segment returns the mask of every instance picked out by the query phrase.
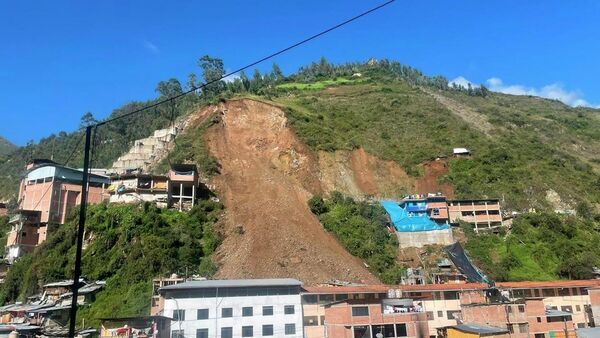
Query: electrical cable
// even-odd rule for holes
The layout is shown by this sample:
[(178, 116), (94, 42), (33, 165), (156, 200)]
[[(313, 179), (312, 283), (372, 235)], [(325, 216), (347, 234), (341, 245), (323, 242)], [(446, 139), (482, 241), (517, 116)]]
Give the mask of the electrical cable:
[(198, 86), (195, 86), (186, 91), (133, 111), (104, 121), (99, 122), (94, 126), (99, 126), (118, 120), (125, 118), (158, 106), (169, 101), (175, 100), (210, 85), (218, 82), (230, 76), (238, 73), (261, 63), (290, 50), (322, 36), (332, 31), (348, 24), (354, 21), (380, 9), (394, 2), (396, 0), (389, 0), (381, 4), (357, 15), (340, 23), (320, 32), (264, 57), (235, 70), (225, 74), (219, 78), (204, 83)]

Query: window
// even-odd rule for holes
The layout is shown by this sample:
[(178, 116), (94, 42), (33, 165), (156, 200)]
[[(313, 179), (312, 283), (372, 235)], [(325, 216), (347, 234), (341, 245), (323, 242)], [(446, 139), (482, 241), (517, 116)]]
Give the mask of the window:
[(577, 323), (577, 328), (585, 328), (585, 323)]
[(232, 327), (222, 327), (221, 330), (221, 338), (232, 338)]
[(334, 301), (334, 298), (333, 294), (323, 294), (319, 295), (319, 302), (322, 303), (329, 303)]
[(273, 325), (263, 325), (262, 328), (262, 336), (273, 336)]
[(242, 337), (253, 337), (253, 326), (242, 326)]
[(288, 315), (289, 314), (294, 314), (295, 312), (295, 310), (294, 305), (285, 305), (284, 308), (284, 314)]
[(434, 316), (433, 311), (428, 311), (426, 312), (427, 318), (427, 320), (433, 320), (434, 318)]
[(447, 318), (450, 319), (458, 319), (458, 317), (456, 317), (460, 315), (460, 310), (450, 310), (452, 311), (447, 311)]
[(540, 323), (541, 323), (541, 317), (537, 317), (537, 322)]
[(209, 310), (207, 309), (198, 309), (197, 312), (197, 319), (200, 320), (204, 320), (209, 318)]
[(568, 288), (559, 288), (558, 291), (559, 296), (570, 296), (570, 289)]
[(359, 338), (371, 338), (369, 327), (370, 326), (354, 326), (353, 329), (354, 337)]
[(536, 333), (535, 335), (534, 333), (534, 338), (545, 338), (545, 334), (543, 333)]
[(395, 325), (396, 329), (396, 336), (399, 337), (403, 337), (407, 336), (407, 331), (406, 324), (397, 324)]
[(348, 294), (336, 294), (335, 296), (335, 300), (338, 301), (344, 300), (348, 299)]
[(459, 299), (457, 291), (445, 291), (443, 292), (444, 296), (444, 299), (447, 300), (454, 300)]
[(512, 313), (512, 306), (509, 305), (505, 308), (507, 308), (507, 311), (509, 314)]
[(439, 208), (435, 208), (431, 210), (433, 211), (432, 212), (433, 216), (439, 216), (440, 214)]
[(441, 317), (445, 316), (444, 315), (443, 311), (437, 311), (437, 316), (441, 318)]
[(207, 338), (209, 337), (208, 332), (208, 328), (203, 328), (201, 329), (197, 329), (196, 332), (196, 338)]
[(296, 334), (296, 331), (295, 324), (291, 323), (293, 324), (285, 324), (285, 334), (287, 335), (291, 335)]
[(184, 330), (173, 330), (172, 333), (171, 337), (174, 338), (185, 338), (184, 334)]
[(316, 316), (304, 316), (303, 321), (303, 325), (306, 326), (317, 326), (318, 324), (318, 317)]
[(323, 325), (324, 327), (325, 323), (325, 317), (326, 316), (322, 315), (319, 317), (320, 323), (320, 325)]
[(580, 305), (576, 305), (576, 311), (579, 312), (581, 311), (581, 309)]
[(525, 311), (525, 305), (518, 305), (518, 312), (520, 313), (524, 313)]
[(317, 295), (303, 295), (303, 302), (306, 304), (316, 304), (317, 302)]
[(519, 324), (518, 325), (519, 329), (519, 333), (527, 333), (529, 332), (528, 323), (521, 323)]
[(224, 318), (228, 318), (232, 317), (232, 308), (222, 308), (222, 317)]
[(542, 296), (545, 297), (552, 297), (556, 296), (555, 291), (555, 289), (542, 289)]
[(395, 337), (396, 337), (394, 330), (394, 325), (392, 324), (388, 324), (386, 325), (372, 325), (372, 337), (377, 337), (382, 334), (384, 338)]
[(176, 321), (184, 321), (185, 319), (185, 310), (174, 310), (173, 313), (173, 320)]
[(262, 309), (262, 315), (265, 316), (272, 316), (273, 314), (273, 306), (263, 306)]
[(242, 316), (244, 317), (248, 317), (253, 316), (253, 308), (251, 307), (243, 307), (242, 310)]
[(588, 293), (588, 292), (587, 288), (581, 288), (579, 289), (580, 291), (580, 295), (587, 295)]
[(368, 316), (369, 314), (369, 310), (367, 306), (355, 306), (357, 307), (352, 307), (352, 316)]
[(27, 233), (26, 232), (22, 232), (22, 237), (26, 237)]
[(572, 306), (561, 306), (561, 311), (568, 312), (572, 313), (573, 311)]

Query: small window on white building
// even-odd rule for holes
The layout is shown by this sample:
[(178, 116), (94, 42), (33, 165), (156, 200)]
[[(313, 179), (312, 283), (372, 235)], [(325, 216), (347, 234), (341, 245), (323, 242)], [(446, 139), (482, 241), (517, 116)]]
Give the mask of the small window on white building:
[(228, 318), (232, 317), (232, 308), (222, 308), (222, 318)]
[(221, 338), (232, 338), (232, 327), (222, 327), (221, 330)]
[(208, 328), (200, 328), (202, 329), (197, 329), (196, 334), (196, 338), (209, 338), (208, 332)]
[(253, 337), (253, 326), (242, 326), (242, 337)]
[(295, 312), (295, 310), (294, 305), (285, 305), (284, 308), (284, 314), (288, 315), (289, 314), (294, 314)]
[(262, 336), (273, 336), (273, 325), (269, 324), (270, 325), (263, 325), (262, 328)]
[(296, 331), (295, 324), (291, 323), (293, 324), (285, 324), (285, 334), (287, 335), (291, 335), (296, 334)]
[(352, 307), (352, 316), (369, 316), (369, 310), (367, 306), (354, 306), (356, 307)]
[(251, 307), (243, 307), (242, 310), (242, 316), (244, 317), (248, 317), (253, 316), (253, 308)]
[(273, 306), (263, 306), (262, 309), (262, 315), (265, 316), (272, 316), (273, 314)]
[(185, 338), (184, 334), (184, 330), (173, 330), (172, 333), (171, 338)]
[(197, 320), (204, 320), (209, 318), (209, 310), (207, 309), (198, 309), (197, 312)]
[(173, 320), (176, 321), (184, 321), (185, 319), (185, 310), (181, 309), (179, 309), (173, 311)]

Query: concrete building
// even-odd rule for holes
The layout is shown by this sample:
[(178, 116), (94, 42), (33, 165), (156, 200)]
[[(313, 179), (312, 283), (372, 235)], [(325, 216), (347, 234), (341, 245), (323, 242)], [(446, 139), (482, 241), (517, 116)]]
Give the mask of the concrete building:
[(173, 164), (168, 173), (169, 182), (168, 183), (169, 207), (174, 207), (180, 210), (189, 210), (195, 205), (199, 180), (198, 179), (198, 172), (195, 165), (187, 164)]
[[(18, 208), (22, 210), (35, 210), (41, 212), (40, 223), (55, 223), (64, 224), (71, 208), (80, 204), (81, 192), (82, 171), (62, 166), (47, 160), (36, 160), (26, 166), (28, 170), (20, 185), (18, 203)], [(110, 178), (103, 176), (91, 174), (89, 178), (88, 203), (92, 204), (101, 202), (104, 197), (105, 189), (110, 185)]]
[(18, 210), (16, 214), (9, 219), (9, 224), (12, 226), (7, 235), (7, 238), (5, 250), (5, 259), (10, 265), (19, 257), (34, 250), (34, 248), (46, 238), (46, 232), (47, 226), (40, 223), (41, 211), (23, 210)]
[(131, 173), (111, 176), (111, 184), (106, 191), (110, 194), (109, 199), (110, 203), (128, 203), (151, 202), (155, 203), (160, 207), (167, 207), (168, 195), (167, 191), (168, 185), (168, 178), (163, 175), (137, 174)]
[(499, 200), (495, 199), (482, 199), (478, 200), (452, 200), (448, 201), (449, 220), (452, 225), (458, 225), (459, 221), (464, 221), (473, 225), (476, 232), (483, 230), (498, 228), (503, 226), (503, 222)]
[[(576, 328), (590, 327), (594, 322), (592, 316), (600, 316), (600, 280), (576, 280), (574, 281), (517, 282), (498, 283), (495, 285), (507, 295), (507, 303), (493, 306), (487, 296), (488, 285), (479, 283), (411, 285), (390, 286), (382, 285), (304, 287), (303, 299), (304, 327), (306, 338), (325, 337), (328, 321), (326, 315), (327, 304), (331, 304), (348, 299), (357, 300), (366, 300), (383, 304), (383, 300), (389, 298), (413, 299), (419, 303), (427, 318), (429, 337), (438, 336), (438, 329), (452, 326), (463, 323), (476, 323), (500, 327), (518, 333), (525, 328), (518, 325), (527, 323), (531, 338), (536, 334), (544, 333), (547, 338), (551, 330), (555, 336), (560, 336), (562, 331), (557, 331), (559, 326), (564, 329), (565, 320), (570, 333)], [(492, 317), (493, 310), (497, 314), (504, 314), (503, 321), (483, 320)], [(507, 312), (511, 313), (509, 322), (505, 320)]]
[(277, 337), (293, 337), (300, 338), (304, 336), (303, 331), (301, 295), (301, 282), (294, 279), (248, 279), (244, 280), (215, 280), (193, 281), (164, 287), (159, 290), (161, 296), (164, 300), (164, 306), (163, 315), (172, 318), (171, 333), (172, 338), (181, 338), (194, 336), (198, 338), (219, 337), (223, 338), (272, 336)]
[(106, 338), (169, 338), (170, 336), (171, 318), (160, 316), (141, 316), (137, 317), (106, 318), (101, 319), (100, 338)]

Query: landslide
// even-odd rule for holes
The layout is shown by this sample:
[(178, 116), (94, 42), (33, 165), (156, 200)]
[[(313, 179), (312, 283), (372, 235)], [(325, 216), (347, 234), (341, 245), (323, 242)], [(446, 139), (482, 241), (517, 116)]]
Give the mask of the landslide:
[(326, 231), (307, 206), (308, 199), (314, 194), (323, 193), (319, 175), (318, 158), (295, 135), (287, 125), (287, 121), (282, 110), (274, 106), (251, 100), (231, 100), (222, 105), (221, 122), (207, 129), (205, 138), (209, 151), (217, 160), (220, 166), (220, 174), (214, 177), (212, 183), (226, 208), (221, 227), (225, 236), (216, 256), (219, 267), (218, 278), (295, 277), (308, 284), (321, 283), (334, 279), (371, 283), (378, 282), (360, 260), (350, 255), (338, 241)]

